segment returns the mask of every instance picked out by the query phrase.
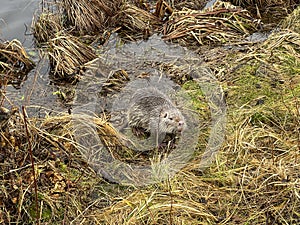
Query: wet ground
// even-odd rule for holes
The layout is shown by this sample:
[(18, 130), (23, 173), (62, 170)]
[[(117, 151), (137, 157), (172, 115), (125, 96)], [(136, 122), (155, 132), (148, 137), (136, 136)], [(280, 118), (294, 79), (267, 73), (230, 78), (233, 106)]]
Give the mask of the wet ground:
[[(27, 80), (17, 87), (8, 86), (6, 90), (6, 95), (13, 105), (19, 106), (23, 105), (27, 106), (34, 107), (32, 116), (46, 113), (52, 110), (56, 110), (62, 112), (68, 111), (69, 106), (64, 105), (59, 96), (60, 91), (65, 92), (70, 91), (64, 86), (59, 87), (52, 84), (49, 78), (49, 71), (47, 57), (41, 58), (35, 48), (30, 29), (33, 17), (40, 5), (41, 0), (2, 0), (0, 10), (0, 39), (7, 40), (17, 39), (22, 42), (30, 56), (35, 62), (37, 66), (28, 75)], [(141, 42), (125, 45), (126, 47), (118, 50), (118, 38), (112, 37), (105, 47), (106, 51), (102, 53), (104, 58), (114, 59), (113, 62), (107, 62), (116, 69), (120, 66), (124, 69), (129, 70), (135, 70), (141, 73), (145, 59), (151, 56), (152, 60), (162, 62), (165, 58), (165, 54), (171, 52), (172, 58), (182, 58), (186, 53), (182, 52), (182, 48), (175, 46), (168, 45), (159, 38), (155, 37), (146, 42)], [(215, 0), (207, 1), (206, 7), (211, 7)], [(130, 56), (131, 53), (140, 53), (140, 55)], [(143, 46), (143, 53), (139, 52), (142, 44)], [(152, 49), (161, 49), (161, 52), (156, 52)], [(4, 106), (10, 108), (10, 103)], [(258, 39), (255, 35), (251, 38), (254, 39)], [(122, 62), (121, 55), (125, 56)], [(141, 68), (136, 67), (141, 66)]]
[[(40, 2), (39, 0), (4, 0), (3, 5), (0, 10), (0, 22), (1, 38), (3, 41), (17, 39), (22, 42), (30, 56), (35, 61), (36, 66), (28, 75), (27, 79), (19, 86), (14, 87), (9, 85), (6, 89), (6, 95), (11, 103), (5, 103), (5, 107), (9, 108), (13, 105), (20, 107), (23, 105), (27, 106), (27, 109), (30, 116), (42, 116), (50, 111), (67, 112), (71, 106), (65, 104), (60, 98), (60, 93), (65, 93), (69, 91), (65, 85), (57, 86), (52, 83), (49, 77), (49, 69), (47, 57), (40, 57), (34, 45), (33, 37), (30, 33), (30, 28), (33, 16), (38, 9)], [(105, 62), (115, 69), (122, 68), (129, 71), (134, 70), (137, 72), (142, 73), (144, 61), (150, 57), (152, 61), (156, 61), (160, 62), (172, 55), (173, 60), (181, 57), (186, 54), (182, 49), (177, 46), (168, 45), (159, 37), (154, 37), (147, 41), (140, 41), (136, 43), (124, 45), (124, 48), (117, 48), (118, 44), (121, 40), (114, 34), (108, 42), (104, 50), (101, 54), (103, 58), (108, 58), (113, 60)], [(77, 88), (71, 85), (70, 90), (74, 90)], [(137, 55), (130, 53), (140, 53)], [(122, 54), (125, 58), (121, 59)], [(143, 51), (140, 51), (142, 45)], [(156, 49), (160, 49), (159, 53)], [(79, 81), (79, 89), (81, 83)]]
[(6, 107), (10, 108), (11, 104), (16, 106), (27, 105), (25, 106), (34, 105), (38, 105), (38, 108), (43, 105), (52, 107), (56, 105), (56, 100), (52, 93), (58, 89), (53, 86), (49, 86), (50, 81), (48, 77), (48, 65), (47, 60), (41, 60), (35, 48), (33, 40), (33, 36), (30, 29), (33, 17), (39, 8), (40, 0), (1, 0), (0, 15), (0, 39), (3, 41), (10, 41), (14, 39), (18, 39), (23, 44), (30, 56), (30, 58), (34, 60), (37, 65), (28, 75), (27, 80), (18, 86), (7, 86), (6, 91), (6, 96), (10, 99), (11, 103), (5, 103)]

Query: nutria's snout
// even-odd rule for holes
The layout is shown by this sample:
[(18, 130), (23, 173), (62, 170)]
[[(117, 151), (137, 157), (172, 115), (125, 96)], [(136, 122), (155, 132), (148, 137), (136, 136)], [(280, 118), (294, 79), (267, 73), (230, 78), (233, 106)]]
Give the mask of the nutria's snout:
[(178, 126), (177, 130), (178, 132), (182, 132), (184, 128), (185, 124), (185, 122), (181, 120), (181, 121), (178, 122)]

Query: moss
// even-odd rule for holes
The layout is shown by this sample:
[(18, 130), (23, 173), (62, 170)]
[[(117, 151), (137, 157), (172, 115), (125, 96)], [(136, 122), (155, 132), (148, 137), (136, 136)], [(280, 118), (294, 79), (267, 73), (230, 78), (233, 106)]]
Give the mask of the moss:
[(257, 76), (246, 72), (247, 73), (239, 74), (239, 78), (235, 81), (234, 86), (230, 86), (229, 88), (228, 105), (234, 105), (237, 107), (243, 107), (247, 105), (251, 107), (268, 104), (272, 104), (274, 101), (278, 101), (281, 97), (280, 88), (273, 87), (273, 80)]
[(191, 99), (193, 107), (197, 110), (201, 111), (208, 108), (207, 102), (205, 100), (205, 96), (199, 85), (194, 81), (186, 81), (182, 87)]
[(44, 205), (41, 217), (41, 220), (44, 222), (50, 221), (50, 220), (52, 216), (52, 211), (50, 207), (45, 207)]

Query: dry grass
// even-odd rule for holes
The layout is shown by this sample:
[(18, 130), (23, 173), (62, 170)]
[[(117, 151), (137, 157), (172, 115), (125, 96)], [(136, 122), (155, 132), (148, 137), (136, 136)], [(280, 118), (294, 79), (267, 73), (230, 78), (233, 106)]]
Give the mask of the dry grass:
[(191, 176), (185, 178), (185, 184), (181, 183), (182, 177), (180, 175), (171, 181), (170, 182), (166, 182), (156, 187), (150, 188), (147, 190), (137, 191), (130, 195), (126, 198), (115, 204), (115, 206), (104, 209), (104, 212), (96, 213), (96, 218), (99, 223), (114, 224), (183, 224), (213, 224), (217, 222), (217, 218), (213, 214), (207, 207), (206, 196), (207, 191), (211, 189), (211, 187), (192, 174), (188, 174)]
[(259, 8), (264, 7), (276, 5), (290, 5), (295, 4), (295, 1), (293, 0), (231, 0), (232, 3), (236, 5), (247, 6), (253, 6), (257, 5)]
[(58, 4), (60, 11), (64, 13), (66, 16), (65, 26), (66, 25), (79, 32), (80, 35), (87, 34), (92, 34), (103, 31), (107, 25), (111, 26), (114, 21), (113, 18), (117, 13), (120, 9), (122, 2), (121, 0), (112, 1), (98, 0), (91, 0), (93, 1), (85, 0), (78, 1), (76, 0), (61, 0)]
[(34, 64), (32, 60), (31, 61), (29, 57), (21, 43), (17, 40), (13, 40), (9, 42), (0, 43), (0, 86), (13, 83), (17, 84), (18, 83), (22, 82), (25, 77), (28, 73), (28, 72), (34, 68)]
[(169, 21), (166, 25), (164, 33), (164, 40), (176, 41), (187, 46), (194, 46), (208, 44), (220, 44), (235, 40), (243, 35), (248, 35), (258, 29), (259, 25), (259, 21), (253, 19), (246, 10), (234, 6), (229, 3), (217, 2), (212, 9), (208, 9), (203, 11), (197, 11), (186, 9), (179, 11), (174, 11)]
[(299, 33), (300, 27), (299, 18), (300, 20), (300, 13), (299, 6), (298, 8), (294, 10), (292, 14), (289, 15), (286, 19), (281, 22), (280, 27), (284, 28), (282, 29), (287, 29), (292, 30)]
[(270, 28), (277, 25), (279, 21), (290, 14), (296, 7), (299, 4), (298, 1), (292, 0), (230, 0), (233, 4), (241, 6), (247, 9), (256, 17), (262, 19), (263, 22), (267, 24)]
[(195, 10), (202, 10), (208, 1), (206, 0), (197, 0), (191, 1), (177, 0), (173, 0), (175, 1), (170, 1), (171, 3), (171, 7), (175, 8), (179, 10), (182, 10), (183, 8), (187, 8)]
[(198, 171), (200, 157), (196, 157), (192, 162), (175, 177), (163, 183), (137, 190), (132, 194), (111, 206), (92, 213), (99, 223), (114, 224), (222, 224), (299, 224), (300, 196), (300, 186), (298, 177), (300, 165), (299, 150), (300, 137), (299, 130), (300, 125), (299, 104), (299, 87), (300, 83), (296, 72), (299, 67), (299, 41), (297, 33), (288, 33), (284, 31), (274, 35), (255, 52), (251, 52), (243, 58), (237, 57), (233, 67), (240, 67), (232, 74), (227, 74), (229, 83), (228, 92), (228, 100), (229, 108), (227, 132), (227, 138), (214, 165), (204, 172)]
[(159, 18), (149, 12), (137, 7), (133, 5), (128, 4), (123, 6), (120, 12), (117, 17), (118, 25), (122, 27), (122, 28), (119, 32), (122, 36), (128, 40), (135, 40), (137, 39), (146, 38), (152, 35), (157, 29), (161, 27), (162, 23), (159, 19)]
[[(70, 115), (54, 115), (43, 118), (26, 118), (24, 114), (15, 109), (8, 111), (1, 108), (0, 139), (0, 223), (7, 224), (198, 224), (284, 224), (298, 225), (300, 221), (300, 184), (299, 180), (300, 160), (299, 154), (300, 148), (300, 81), (299, 77), (300, 65), (300, 41), (298, 21), (300, 8), (282, 22), (282, 30), (273, 34), (262, 45), (254, 46), (247, 52), (238, 52), (223, 59), (223, 64), (213, 61), (208, 65), (219, 72), (218, 77), (222, 77), (221, 84), (226, 89), (228, 110), (226, 139), (223, 144), (216, 159), (210, 167), (203, 171), (199, 167), (201, 160), (201, 151), (196, 151), (193, 159), (173, 177), (161, 182), (143, 187), (125, 186), (106, 182), (91, 168), (88, 160), (81, 153), (86, 150), (79, 145), (74, 134), (76, 127)], [(246, 12), (238, 8), (229, 8), (226, 12), (220, 11), (201, 13), (184, 9), (179, 16), (178, 11), (173, 14), (168, 29), (175, 28), (173, 32), (180, 31), (180, 20), (184, 28), (181, 33), (168, 33), (170, 40), (176, 38), (186, 44), (190, 42), (197, 46), (206, 42), (221, 42), (231, 40), (233, 34), (245, 34), (256, 29), (255, 23), (248, 27), (242, 23), (251, 19)], [(51, 69), (59, 78), (72, 76), (80, 70), (84, 64), (96, 57), (94, 51), (74, 37), (69, 35), (51, 36), (42, 32), (41, 40), (48, 39)], [(135, 158), (135, 154), (122, 146), (126, 141), (108, 122), (105, 118), (93, 117), (92, 122), (96, 124), (101, 141), (100, 145), (104, 145), (112, 157), (123, 160)], [(22, 68), (31, 68), (26, 64), (18, 64), (19, 59), (27, 58), (26, 53), (17, 42), (12, 42), (1, 49), (1, 69), (9, 71), (18, 71)], [(134, 7), (130, 6), (120, 13), (127, 11), (123, 21), (127, 29), (140, 35), (144, 32), (146, 24), (153, 17), (137, 9), (142, 14), (138, 19), (129, 14)], [(108, 79), (105, 85), (106, 92), (117, 92), (128, 80), (127, 73), (121, 70)], [(185, 81), (191, 78), (175, 65), (162, 63), (162, 70), (170, 73), (175, 81)], [(199, 143), (203, 148), (210, 133), (205, 133)], [(94, 30), (89, 19), (85, 28), (79, 31)], [(222, 25), (226, 32), (212, 29), (217, 23)], [(30, 152), (34, 155), (34, 174), (31, 167)], [(34, 184), (37, 184), (37, 203), (35, 199)], [(204, 24), (206, 28), (198, 28), (199, 34), (193, 28)], [(198, 94), (199, 88), (192, 91), (201, 100)], [(191, 25), (192, 32), (186, 30), (187, 24)], [(126, 34), (132, 39), (132, 34)]]
[[(39, 218), (41, 222), (54, 221), (63, 221), (68, 224), (74, 219), (86, 210), (82, 208), (92, 200), (92, 196), (88, 197), (85, 191), (92, 192), (92, 187), (98, 182), (103, 182), (103, 180), (95, 174), (87, 164), (87, 159), (80, 155), (80, 147), (74, 138), (74, 132), (76, 129), (73, 122), (73, 117), (69, 115), (61, 115), (40, 119), (34, 118), (25, 120), (23, 114), (15, 110), (13, 115), (7, 118), (7, 123), (1, 127), (1, 145), (0, 150), (1, 180), (0, 221), (6, 223), (13, 222), (26, 224)], [(104, 119), (94, 117), (94, 121), (97, 125), (102, 141), (110, 146), (118, 144), (112, 138), (116, 132)], [(38, 201), (39, 213), (36, 212), (34, 196), (34, 192), (31, 188), (34, 182), (33, 177), (35, 176), (38, 188)], [(33, 153), (36, 172), (32, 175), (31, 163), (28, 156), (31, 150)], [(25, 123), (30, 133), (27, 133), (24, 127)], [(11, 183), (12, 180), (18, 183)], [(104, 201), (102, 204), (107, 205)]]
[(76, 74), (78, 74), (81, 69), (84, 69), (84, 64), (96, 58), (97, 57), (92, 47), (82, 43), (79, 39), (73, 36), (65, 35), (64, 36), (60, 36), (53, 38), (48, 42), (49, 46), (48, 55), (49, 53), (50, 66), (51, 72), (57, 79), (68, 80), (74, 80)]
[[(4, 157), (1, 162), (1, 179), (3, 180), (1, 202), (2, 210), (0, 218), (3, 222), (34, 221), (36, 214), (34, 207), (34, 200), (31, 186), (33, 182), (29, 161), (27, 157), (29, 147), (28, 138), (34, 143), (33, 149), (37, 171), (36, 175), (38, 186), (40, 215), (42, 224), (59, 222), (81, 224), (219, 224), (298, 224), (300, 205), (300, 186), (298, 177), (300, 165), (299, 150), (299, 131), (300, 126), (299, 115), (299, 84), (268, 88), (271, 84), (272, 74), (257, 75), (249, 74), (248, 64), (242, 64), (239, 70), (227, 77), (236, 76), (234, 83), (229, 89), (228, 100), (229, 109), (226, 141), (220, 151), (216, 161), (205, 171), (198, 170), (202, 155), (198, 152), (192, 161), (174, 177), (166, 181), (145, 187), (127, 187), (107, 183), (97, 176), (86, 163), (86, 159), (78, 153), (82, 150), (73, 137), (74, 128), (69, 115), (39, 119), (29, 119), (30, 138), (26, 134), (22, 115), (11, 116), (8, 128), (2, 127), (1, 138), (1, 153)], [(113, 128), (102, 118), (94, 118), (103, 141), (114, 157), (117, 149), (113, 147), (121, 139)], [(264, 60), (264, 64), (281, 65), (279, 61), (273, 60), (281, 54), (281, 45), (290, 45), (292, 39), (288, 39), (277, 46), (278, 39), (270, 39), (263, 48), (273, 51), (274, 58), (261, 54), (257, 60), (251, 52), (251, 66)], [(262, 83), (261, 89), (252, 86), (250, 78)], [(278, 70), (288, 83), (290, 74), (282, 73), (286, 70)], [(264, 103), (256, 104), (260, 96), (264, 96)]]
[[(48, 220), (55, 221), (59, 221), (63, 220), (68, 223), (68, 218), (64, 218), (64, 212), (66, 217), (72, 216), (75, 212), (68, 205), (78, 201), (76, 209), (80, 210), (78, 203), (84, 201), (79, 199), (80, 193), (90, 186), (88, 184), (84, 185), (81, 181), (94, 177), (93, 172), (86, 167), (84, 161), (79, 155), (75, 155), (74, 148), (74, 143), (71, 138), (71, 134), (68, 128), (70, 119), (66, 116), (56, 117), (48, 120), (28, 119), (27, 124), (30, 137), (26, 132), (24, 125), (25, 121), (22, 113), (16, 113), (16, 115), (9, 118), (8, 127), (1, 127), (1, 181), (1, 206), (0, 221), (6, 224), (15, 222), (25, 224), (36, 221), (35, 217), (42, 216), (41, 223)], [(33, 152), (36, 172), (35, 177), (37, 181), (38, 191), (38, 206), (40, 210), (40, 215), (36, 210), (34, 196), (34, 192), (31, 188), (34, 182), (32, 173), (31, 164), (28, 155), (31, 150)], [(70, 165), (73, 169), (69, 168), (66, 171), (65, 168)], [(67, 211), (61, 211), (65, 206)], [(78, 172), (76, 168), (82, 168)], [(10, 181), (15, 180), (16, 184)]]
[(50, 13), (43, 13), (38, 17), (37, 21), (33, 20), (34, 22), (32, 26), (33, 28), (33, 32), (35, 39), (36, 42), (39, 43), (44, 44), (54, 37), (59, 34), (63, 34), (64, 30), (62, 22), (63, 22), (61, 16), (58, 14), (53, 14), (49, 12)]
[(112, 74), (103, 84), (100, 94), (104, 95), (105, 96), (109, 94), (115, 93), (120, 91), (126, 85), (130, 79), (126, 71), (124, 70), (119, 70)]
[(79, 1), (71, 0), (62, 0), (56, 1), (52, 0), (43, 1), (42, 13), (33, 20), (32, 29), (37, 43), (45, 43), (50, 39), (63, 34), (70, 34), (86, 38), (92, 36), (93, 42), (100, 33), (108, 32), (105, 30), (115, 26), (115, 18), (120, 9), (123, 1), (121, 0), (114, 1), (96, 0), (83, 0)]

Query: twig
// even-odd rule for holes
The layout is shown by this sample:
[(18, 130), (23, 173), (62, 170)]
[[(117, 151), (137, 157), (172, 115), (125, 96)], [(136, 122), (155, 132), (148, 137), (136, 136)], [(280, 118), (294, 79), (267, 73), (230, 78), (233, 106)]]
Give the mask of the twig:
[(35, 199), (36, 211), (36, 221), (38, 225), (40, 224), (39, 215), (38, 195), (37, 192), (37, 184), (35, 172), (34, 160), (32, 150), (32, 145), (27, 124), (27, 116), (25, 108), (25, 106), (22, 106), (22, 111), (24, 119), (24, 123), (26, 134), (28, 140), (29, 150), (30, 159), (31, 163), (32, 171), (34, 182)]

